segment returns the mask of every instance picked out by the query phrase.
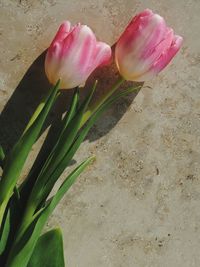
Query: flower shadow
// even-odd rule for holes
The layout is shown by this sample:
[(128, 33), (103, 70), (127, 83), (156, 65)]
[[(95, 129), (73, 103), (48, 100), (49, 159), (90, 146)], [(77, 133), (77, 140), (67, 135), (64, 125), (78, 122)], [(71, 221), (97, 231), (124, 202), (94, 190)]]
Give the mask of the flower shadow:
[[(133, 101), (139, 92), (139, 90), (137, 90), (129, 94), (128, 96), (122, 97), (107, 110), (102, 117), (100, 117), (91, 130), (88, 135), (87, 138), (90, 142), (94, 141), (100, 138), (110, 132), (127, 111), (131, 105)], [(92, 74), (87, 83), (84, 90), (89, 91), (96, 79), (98, 82), (96, 92), (94, 95), (93, 100), (95, 101), (99, 98), (106, 93), (106, 91), (110, 89), (113, 85), (119, 78), (119, 73), (114, 63), (110, 66), (100, 67)], [(129, 82), (125, 81), (120, 87), (117, 91), (122, 91), (130, 87), (142, 87), (144, 83), (139, 83)]]
[[(44, 60), (46, 51), (44, 51), (32, 64), (25, 74), (5, 106), (0, 116), (0, 143), (7, 153), (17, 141), (21, 135), (35, 109), (40, 102), (42, 98), (48, 91), (50, 86), (44, 72)], [(107, 134), (117, 123), (121, 118), (131, 104), (138, 92), (131, 94), (127, 97), (121, 99), (109, 109), (102, 118), (100, 118), (88, 135), (86, 139), (92, 142)], [(46, 139), (42, 147), (40, 154), (46, 153), (51, 150), (52, 145), (58, 134), (62, 116), (69, 105), (73, 92), (73, 90), (62, 90), (54, 108), (51, 112), (44, 127), (43, 132), (51, 125), (51, 126)], [(113, 63), (113, 67), (100, 67), (94, 72), (88, 80), (84, 88), (81, 92), (81, 97), (85, 96), (91, 88), (95, 80), (98, 80), (98, 84), (96, 92), (94, 96), (94, 100), (101, 96), (107, 90), (111, 87), (118, 77), (118, 73)], [(122, 90), (127, 87), (133, 84), (127, 81), (122, 87)]]
[[(32, 64), (27, 71), (20, 82), (5, 106), (0, 116), (0, 143), (6, 152), (10, 150), (11, 148), (17, 141), (23, 132), (34, 111), (40, 102), (42, 98), (46, 95), (50, 87), (50, 85), (45, 75), (44, 70), (44, 62), (46, 51), (44, 51)], [(56, 128), (56, 121), (58, 124), (62, 113), (66, 108), (66, 103), (72, 94), (71, 90), (65, 90), (59, 98), (55, 106), (51, 112), (44, 127), (43, 131), (50, 125), (52, 125), (52, 128)]]

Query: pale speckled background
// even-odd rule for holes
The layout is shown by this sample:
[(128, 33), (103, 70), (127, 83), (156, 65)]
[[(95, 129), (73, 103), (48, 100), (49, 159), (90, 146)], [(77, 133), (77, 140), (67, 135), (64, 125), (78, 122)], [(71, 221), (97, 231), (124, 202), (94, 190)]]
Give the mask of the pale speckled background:
[[(200, 255), (200, 149), (200, 39), (199, 33), (200, 19), (200, 0), (194, 0), (92, 0), (79, 0), (75, 1), (61, 0), (0, 0), (0, 108), (2, 112), (0, 129), (1, 141), (7, 150), (23, 127), (22, 115), (31, 114), (37, 94), (31, 93), (30, 88), (15, 89), (31, 64), (47, 47), (61, 21), (68, 19), (74, 23), (80, 21), (91, 26), (99, 38), (113, 44), (127, 23), (136, 12), (148, 7), (164, 16), (172, 27), (180, 34), (184, 36), (184, 47), (170, 66), (154, 80), (146, 84), (133, 101), (125, 100), (111, 110), (96, 126), (90, 135), (95, 137), (96, 141), (92, 141), (92, 137), (87, 139), (74, 159), (79, 162), (88, 155), (96, 154), (97, 160), (78, 180), (51, 217), (48, 227), (61, 226), (63, 230), (67, 267), (200, 267)], [(38, 88), (45, 78), (37, 78), (40, 73), (36, 66), (31, 77), (36, 79), (35, 88)], [(23, 104), (30, 105), (30, 109), (24, 111)], [(33, 153), (37, 150), (35, 145)]]

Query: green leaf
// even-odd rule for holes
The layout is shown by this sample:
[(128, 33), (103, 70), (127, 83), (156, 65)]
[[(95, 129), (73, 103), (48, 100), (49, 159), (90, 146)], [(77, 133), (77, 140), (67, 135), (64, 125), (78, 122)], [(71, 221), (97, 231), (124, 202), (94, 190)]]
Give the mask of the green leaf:
[(45, 171), (45, 176), (48, 180), (49, 175), (53, 172), (68, 150), (73, 142), (78, 132), (81, 120), (83, 115), (86, 110), (96, 88), (97, 83), (96, 81), (91, 91), (74, 117), (70, 122), (68, 126), (62, 133), (62, 135), (59, 139), (59, 141), (56, 147), (51, 159), (48, 163), (48, 167), (46, 173)]
[(12, 248), (8, 258), (8, 262), (7, 262), (5, 267), (26, 267), (29, 261), (38, 239), (40, 235), (41, 231), (45, 224), (48, 218), (60, 201), (64, 195), (69, 189), (75, 181), (76, 179), (93, 160), (93, 157), (88, 159), (82, 163), (68, 176), (59, 189), (53, 198), (48, 201), (44, 208), (39, 211), (34, 217), (33, 221), (24, 229), (20, 232), (18, 234)]
[(15, 189), (16, 193), (14, 194), (13, 194), (7, 206), (0, 229), (0, 266), (4, 266), (5, 260), (7, 257), (8, 252), (13, 243), (14, 237), (15, 239), (15, 234), (21, 220), (22, 216), (21, 203), (19, 200), (18, 188)]
[(76, 137), (80, 127), (80, 123), (83, 115), (86, 110), (96, 88), (97, 83), (96, 81), (91, 91), (83, 103), (80, 108), (76, 113), (74, 117), (69, 123), (62, 133), (58, 143), (57, 143), (55, 148), (53, 150), (53, 155), (50, 155), (50, 158), (47, 159), (47, 164), (45, 164), (41, 171), (39, 175), (32, 191), (29, 199), (29, 203), (34, 203), (36, 209), (37, 205), (41, 202), (41, 196), (43, 193), (43, 188), (49, 178), (54, 171), (55, 171), (65, 155), (70, 148), (74, 141)]
[(87, 110), (84, 114), (81, 122), (80, 127), (81, 128), (91, 116), (93, 114), (98, 110), (100, 106), (106, 102), (116, 91), (125, 80), (121, 77), (119, 77), (119, 78), (112, 87), (105, 91), (105, 94), (101, 95), (101, 97), (97, 99), (94, 103), (92, 103), (89, 105)]
[(0, 254), (1, 256), (4, 251), (6, 247), (9, 234), (10, 230), (10, 210), (9, 208), (5, 214), (4, 219), (1, 226), (0, 231)]
[(3, 163), (5, 158), (5, 154), (2, 146), (0, 144), (0, 167), (4, 168), (3, 167)]
[(5, 164), (3, 173), (2, 177), (0, 181), (0, 225), (2, 220), (4, 211), (15, 186), (25, 162), (28, 155), (41, 130), (44, 122), (53, 104), (57, 94), (59, 82), (52, 88), (51, 93), (45, 105), (40, 113), (32, 124), (22, 136), (6, 158), (5, 159)]
[(60, 229), (53, 229), (42, 235), (38, 240), (30, 260), (27, 266), (28, 267), (63, 267), (65, 266), (64, 262), (63, 245), (62, 233), (61, 233)]
[(134, 91), (135, 91), (142, 87), (133, 87), (126, 89), (121, 92), (118, 93), (106, 100), (105, 103), (101, 104), (97, 110), (91, 117), (84, 128), (82, 129), (76, 139), (59, 164), (51, 176), (49, 176), (48, 180), (39, 197), (40, 197), (40, 205), (42, 205), (47, 197), (50, 193), (55, 183), (59, 177), (68, 165), (76, 152), (87, 135), (89, 131), (96, 121), (102, 114), (106, 109), (107, 109), (115, 102), (123, 96), (127, 95)]
[[(21, 184), (20, 189), (21, 198), (24, 204), (26, 204), (28, 197), (29, 197), (36, 180), (41, 171), (42, 167), (44, 170), (46, 165), (47, 166), (54, 152), (56, 145), (58, 142), (58, 140), (55, 140), (55, 145), (49, 156), (49, 151), (42, 151), (34, 163), (29, 174), (28, 175), (25, 181)], [(61, 131), (59, 135), (61, 136), (64, 130), (74, 116), (78, 107), (79, 103), (79, 92), (78, 88), (76, 88), (70, 104), (69, 112), (68, 110), (62, 121), (62, 126)]]
[(33, 114), (26, 127), (23, 133), (24, 135), (25, 133), (31, 126), (37, 118), (43, 109), (45, 105), (52, 93), (52, 90), (49, 90), (48, 94), (46, 95), (38, 106)]
[(65, 169), (69, 164), (73, 157), (76, 152), (85, 138), (91, 128), (95, 122), (96, 118), (97, 117), (93, 117), (86, 126), (86, 127), (82, 129), (80, 133), (70, 148), (55, 170), (49, 178), (47, 182), (44, 187), (40, 196), (40, 205), (42, 205), (45, 200), (50, 193), (53, 188), (54, 185), (58, 179)]
[[(66, 128), (74, 116), (77, 110), (77, 107), (79, 103), (79, 91), (80, 90), (76, 89), (73, 97), (72, 102), (70, 106), (69, 112), (67, 112), (67, 113), (63, 119), (63, 126), (59, 137), (56, 143), (47, 159), (42, 168), (40, 176), (47, 168), (47, 167), (52, 165), (51, 162), (52, 160), (54, 161), (53, 157), (55, 153), (56, 155), (60, 153), (61, 155), (61, 153), (58, 147), (60, 142), (64, 143), (63, 142), (61, 139), (62, 138), (64, 138), (66, 142), (66, 138), (67, 134), (64, 132)], [(48, 176), (48, 172), (49, 168), (48, 168), (46, 176), (47, 174)], [(70, 141), (71, 140), (67, 141), (70, 142)], [(56, 164), (55, 161), (54, 164)], [(40, 180), (40, 178), (37, 179)], [(68, 139), (70, 139), (69, 137)], [(40, 181), (39, 182), (40, 184)]]
[(72, 102), (71, 102), (69, 111), (68, 111), (63, 119), (63, 127), (62, 131), (64, 131), (64, 130), (68, 125), (70, 121), (71, 121), (75, 114), (77, 110), (79, 103), (79, 90), (80, 89), (76, 88), (72, 99)]

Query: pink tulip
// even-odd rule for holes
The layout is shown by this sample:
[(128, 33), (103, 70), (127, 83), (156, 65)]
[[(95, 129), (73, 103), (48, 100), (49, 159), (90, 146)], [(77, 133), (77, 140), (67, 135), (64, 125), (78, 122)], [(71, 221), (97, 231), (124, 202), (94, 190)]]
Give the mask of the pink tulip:
[(47, 52), (45, 62), (45, 71), (48, 78), (51, 83), (54, 84), (60, 79), (61, 79), (60, 87), (67, 89), (72, 88), (78, 86), (84, 85), (87, 79), (94, 69), (101, 65), (105, 64), (110, 61), (111, 55), (111, 50), (110, 46), (105, 43), (97, 41), (95, 36), (91, 29), (87, 26), (78, 24), (72, 28), (70, 22), (66, 21), (60, 27)]
[(134, 17), (119, 39), (116, 45), (115, 53), (115, 57), (116, 63), (120, 73), (126, 80), (137, 81), (144, 81), (150, 79), (156, 75), (162, 70), (166, 67), (179, 50), (181, 46), (183, 39), (179, 36), (174, 34), (173, 29), (167, 27), (165, 21), (162, 17), (157, 14), (155, 14), (150, 10), (148, 9)]

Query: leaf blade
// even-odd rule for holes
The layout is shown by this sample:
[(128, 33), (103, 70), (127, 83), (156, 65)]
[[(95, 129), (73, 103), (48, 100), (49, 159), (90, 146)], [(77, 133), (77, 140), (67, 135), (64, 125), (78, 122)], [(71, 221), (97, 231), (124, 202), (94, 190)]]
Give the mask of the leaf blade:
[(21, 171), (25, 163), (27, 157), (42, 128), (44, 122), (54, 102), (58, 90), (59, 82), (52, 89), (51, 93), (43, 109), (36, 119), (26, 132), (22, 136), (12, 150), (5, 159), (5, 164), (3, 173), (2, 177), (0, 181), (0, 225), (2, 220), (5, 209), (18, 179)]
[(63, 246), (63, 241), (61, 231), (60, 229), (54, 229), (47, 232), (41, 236), (40, 237), (37, 242), (35, 248), (28, 264), (27, 267), (64, 267), (65, 265), (64, 261)]
[(91, 162), (93, 159), (93, 157), (86, 160), (77, 167), (66, 179), (58, 190), (54, 196), (41, 211), (37, 214), (32, 222), (28, 225), (26, 229), (18, 234), (12, 248), (8, 258), (8, 262), (6, 263), (5, 267), (26, 267), (29, 261), (34, 248), (39, 237), (42, 229), (44, 226), (48, 218), (60, 201), (64, 195), (69, 189), (78, 177)]

